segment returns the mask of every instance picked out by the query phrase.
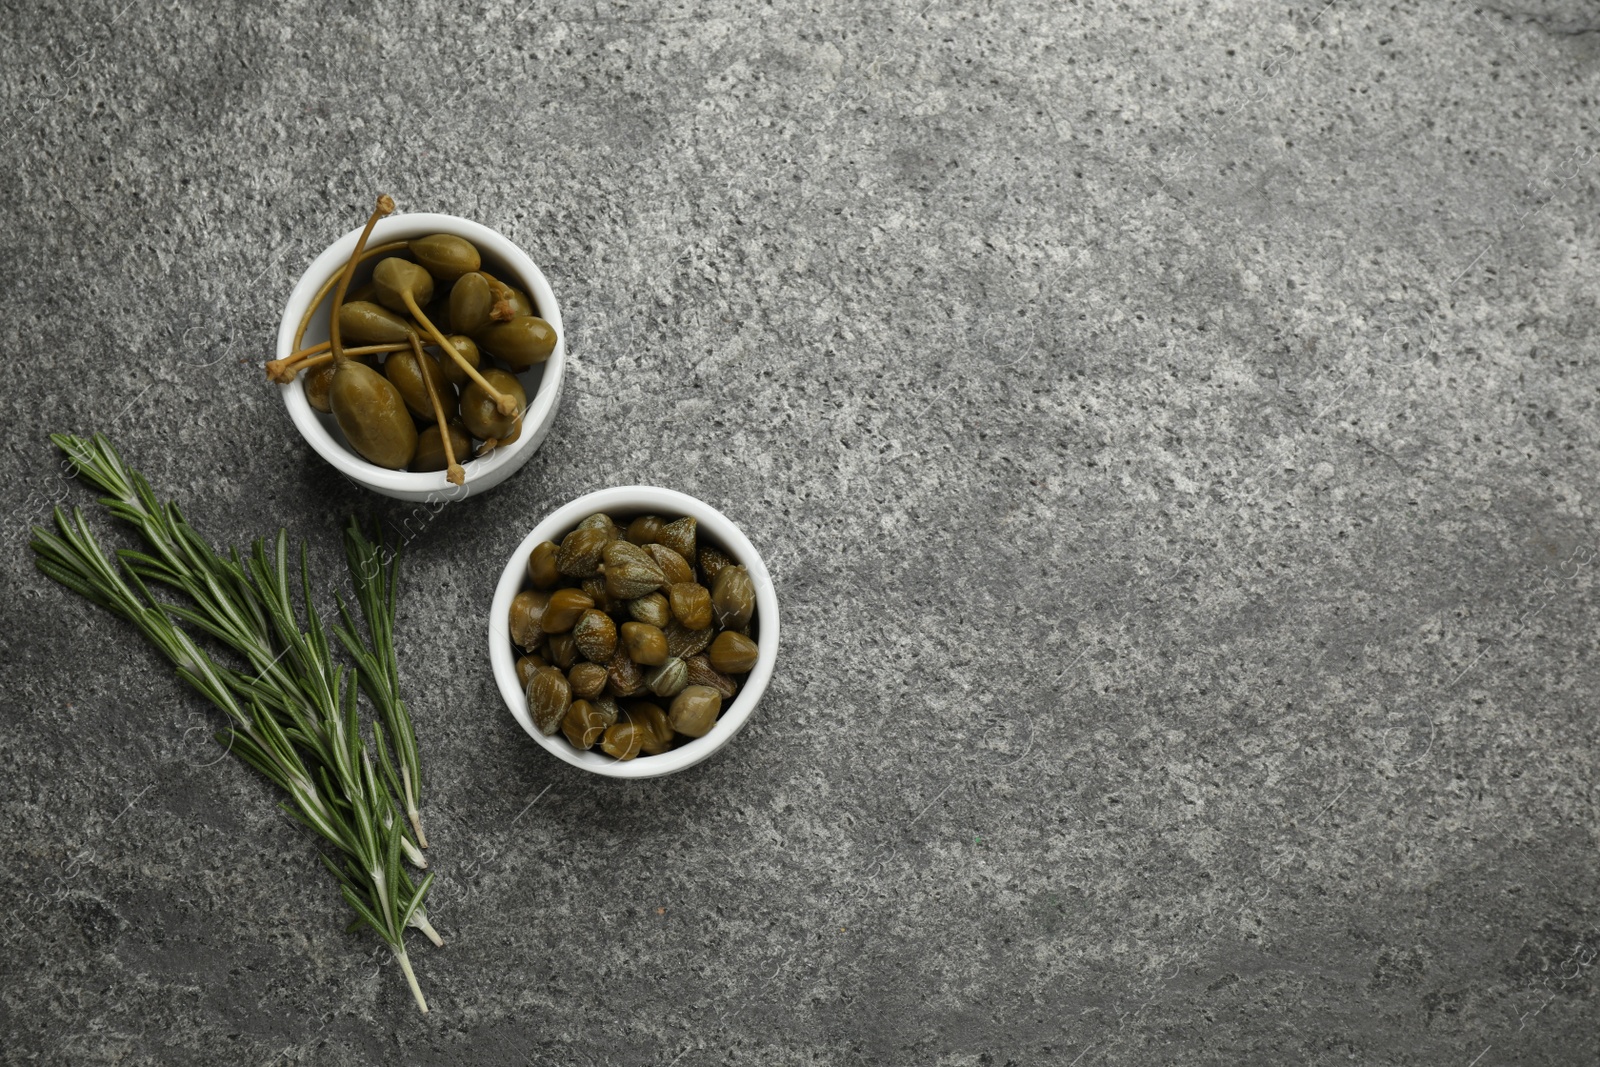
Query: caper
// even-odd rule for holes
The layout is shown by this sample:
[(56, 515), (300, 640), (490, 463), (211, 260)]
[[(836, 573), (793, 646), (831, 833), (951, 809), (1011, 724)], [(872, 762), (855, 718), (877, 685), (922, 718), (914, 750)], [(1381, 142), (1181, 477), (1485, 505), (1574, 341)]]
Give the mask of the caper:
[(515, 666), (519, 683), (524, 689), (538, 668), (547, 665), (542, 656), (532, 654), (518, 657)]
[(759, 656), (759, 646), (751, 639), (730, 629), (719, 634), (711, 644), (708, 654), (708, 662), (713, 669), (725, 674), (742, 674), (754, 668)]
[(557, 567), (563, 575), (576, 578), (592, 577), (599, 574), (608, 540), (604, 530), (580, 527), (568, 533), (563, 539), (557, 557)]
[(646, 676), (646, 685), (651, 692), (662, 699), (673, 697), (689, 684), (687, 667), (682, 659), (670, 658)]
[(573, 627), (572, 635), (579, 651), (588, 659), (596, 663), (608, 662), (617, 647), (618, 634), (616, 626), (609, 616), (599, 610), (591, 608), (582, 613)]
[(723, 568), (733, 565), (733, 560), (716, 548), (708, 547), (700, 549), (699, 560), (701, 572), (708, 586), (713, 587)]
[(602, 556), (608, 592), (617, 599), (632, 600), (649, 594), (665, 583), (665, 574), (645, 550), (625, 540), (613, 540), (603, 546)]
[(474, 335), (490, 324), (490, 313), (494, 300), (487, 280), (481, 273), (469, 273), (460, 277), (453, 286), (450, 295), (450, 313), (452, 326), (459, 333)]
[(711, 626), (713, 616), (710, 592), (702, 586), (691, 581), (672, 584), (667, 587), (667, 594), (673, 614), (688, 630), (700, 630)]
[(608, 614), (613, 614), (619, 606), (610, 596), (606, 588), (604, 577), (598, 575), (593, 577), (582, 579), (580, 584), (584, 592), (591, 597), (597, 609)]
[(673, 549), (657, 542), (644, 546), (645, 550), (661, 569), (667, 584), (684, 583), (691, 583), (695, 581), (693, 569), (687, 560)]
[(684, 626), (677, 618), (673, 618), (663, 630), (667, 643), (668, 655), (686, 658), (704, 650), (711, 642), (715, 632), (711, 627), (695, 629)]
[(621, 531), (606, 513), (593, 513), (580, 522), (577, 528), (582, 529), (598, 529), (606, 532), (608, 540), (615, 540), (622, 536)]
[(449, 234), (436, 234), (408, 241), (409, 250), (419, 263), (438, 281), (448, 283), (454, 282), (464, 274), (477, 271), (481, 265), (481, 257), (477, 248), (464, 238)]
[(556, 732), (570, 707), (571, 699), (570, 685), (561, 671), (553, 666), (543, 666), (535, 671), (525, 690), (530, 716), (542, 734), (549, 737)]
[(544, 541), (535, 546), (530, 554), (527, 566), (529, 579), (537, 589), (551, 589), (559, 583), (560, 577), (556, 561), (558, 549), (554, 542)]
[(664, 632), (656, 626), (639, 622), (627, 622), (620, 628), (621, 648), (634, 663), (655, 666), (665, 663), (668, 657), (667, 641)]
[(330, 410), (328, 395), (336, 365), (331, 361), (306, 374), (303, 379), (303, 388), (308, 401), (314, 409), (327, 414)]
[(568, 673), (569, 683), (575, 696), (588, 700), (599, 696), (603, 693), (609, 677), (606, 666), (593, 662), (581, 662), (573, 664)]
[(593, 601), (579, 589), (564, 588), (553, 591), (541, 619), (541, 626), (547, 634), (564, 633), (570, 631), (580, 616), (587, 610), (593, 608)]
[[(446, 470), (449, 464), (449, 459), (443, 446), (442, 436), (437, 425), (430, 425), (419, 432), (417, 448), (410, 466), (411, 471), (434, 472)], [(451, 443), (452, 455), (459, 457), (469, 456), (471, 449), (471, 438), (457, 420), (451, 420), (448, 425)]]
[(648, 755), (657, 755), (669, 749), (675, 737), (666, 712), (657, 705), (647, 702), (639, 702), (630, 707), (626, 713), (629, 720), (638, 726), (644, 727), (646, 736), (641, 740), (641, 753)]
[(402, 351), (391, 354), (384, 364), (384, 375), (399, 391), (407, 407), (415, 417), (425, 422), (435, 422), (435, 413), (423, 373), (427, 374), (442, 405), (447, 420), (455, 416), (458, 405), (456, 390), (447, 380), (437, 362), (432, 356), (423, 352), (420, 363), (415, 353)]
[(663, 520), (658, 516), (652, 515), (644, 515), (633, 519), (629, 524), (626, 531), (626, 539), (633, 544), (642, 546), (654, 543), (661, 528), (664, 524)]
[(513, 642), (524, 649), (532, 649), (543, 640), (542, 618), (551, 598), (550, 594), (533, 590), (525, 590), (518, 593), (512, 601), (509, 616), (509, 629)]
[(639, 667), (621, 647), (614, 654), (608, 666), (608, 692), (617, 697), (626, 698), (636, 696), (645, 691), (645, 683)]
[(575, 640), (570, 631), (561, 633), (549, 634), (546, 638), (546, 645), (550, 660), (554, 666), (566, 671), (576, 664), (579, 655)]
[(589, 700), (590, 704), (600, 716), (605, 725), (610, 726), (619, 720), (621, 713), (620, 706), (612, 695), (607, 693)]
[(475, 336), (483, 350), (501, 360), (514, 370), (521, 371), (546, 361), (554, 350), (557, 338), (553, 327), (541, 317), (520, 315), (506, 322), (491, 324), (477, 332)]
[(729, 566), (720, 570), (711, 591), (712, 607), (719, 627), (742, 631), (750, 621), (755, 607), (755, 592), (753, 583), (746, 568), (742, 566)]
[(695, 544), (696, 546), (697, 520), (692, 517), (685, 517), (664, 525), (658, 535), (657, 542), (676, 551), (686, 560), (696, 559)]
[(336, 360), (334, 376), (328, 394), (330, 409), (350, 446), (367, 460), (379, 466), (395, 470), (403, 469), (412, 460), (417, 444), (417, 431), (403, 399), (397, 389), (379, 373), (351, 359)]
[[(502, 370), (492, 369), (480, 373), (496, 392), (492, 393), (476, 381), (470, 381), (461, 394), (460, 405), (462, 420), (474, 437), (484, 440), (506, 438), (512, 430), (520, 428), (521, 411), (525, 408), (526, 398), (521, 382), (512, 375)], [(515, 405), (515, 412), (509, 416), (500, 411), (495, 396), (503, 394), (512, 397)]]
[(709, 732), (714, 725), (721, 708), (721, 698), (717, 691), (706, 686), (692, 685), (682, 690), (673, 700), (669, 712), (669, 722), (675, 732), (698, 738)]
[[(448, 334), (448, 338), (471, 368), (481, 368), (482, 358), (477, 345), (471, 338), (461, 334)], [(440, 368), (446, 380), (459, 389), (465, 385), (470, 379), (465, 369), (453, 359), (447, 357), (440, 361)]]
[(730, 678), (712, 668), (706, 655), (702, 653), (691, 656), (684, 660), (686, 667), (688, 684), (703, 685), (716, 690), (725, 700), (733, 697), (737, 691), (737, 684)]
[(640, 753), (644, 736), (644, 728), (632, 722), (620, 722), (606, 729), (601, 742), (601, 750), (619, 761), (631, 760)]
[(602, 737), (608, 726), (603, 720), (599, 712), (585, 699), (577, 699), (572, 702), (561, 722), (561, 728), (570, 743), (581, 749), (589, 749)]
[(365, 299), (343, 304), (338, 315), (343, 341), (359, 345), (405, 343), (414, 331), (404, 317)]
[(664, 628), (672, 618), (670, 608), (665, 596), (658, 592), (627, 601), (627, 610), (630, 617), (637, 622), (646, 623), (658, 628)]

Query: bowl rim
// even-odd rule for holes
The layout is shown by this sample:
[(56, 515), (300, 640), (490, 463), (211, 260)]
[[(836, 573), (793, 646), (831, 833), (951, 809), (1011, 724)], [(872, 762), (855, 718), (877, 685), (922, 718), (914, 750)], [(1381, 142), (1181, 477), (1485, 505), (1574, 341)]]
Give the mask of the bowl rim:
[[(762, 557), (741, 529), (721, 511), (686, 493), (654, 486), (628, 485), (587, 493), (552, 511), (515, 548), (500, 576), (490, 610), (488, 641), (491, 664), (500, 696), (520, 726), (547, 751), (577, 768), (608, 777), (640, 780), (674, 773), (700, 763), (722, 748), (742, 729), (759, 703), (774, 672), (780, 642), (777, 593)], [(564, 535), (591, 513), (623, 511), (675, 513), (696, 518), (698, 525), (749, 570), (755, 591), (759, 621), (758, 662), (733, 700), (707, 735), (659, 755), (619, 761), (595, 751), (579, 752), (560, 733), (547, 737), (531, 721), (522, 687), (518, 684), (508, 620), (511, 602), (525, 583), (527, 557), (537, 543)]]
[[(434, 233), (452, 233), (472, 241), (488, 255), (502, 262), (533, 298), (541, 313), (556, 333), (557, 343), (545, 364), (538, 389), (528, 401), (522, 436), (510, 445), (495, 449), (490, 455), (463, 465), (467, 475), (462, 487), (448, 483), (446, 472), (393, 471), (370, 463), (329, 432), (295, 380), (278, 387), (293, 424), (308, 444), (327, 462), (350, 479), (374, 490), (437, 494), (446, 497), (468, 494), (480, 482), (496, 483), (510, 471), (495, 477), (503, 468), (520, 466), (543, 441), (538, 429), (554, 417), (565, 372), (566, 338), (559, 304), (543, 272), (521, 248), (500, 233), (484, 224), (449, 214), (421, 212), (386, 216), (374, 226), (367, 246)], [(311, 263), (291, 291), (280, 322), (274, 359), (291, 355), (297, 323), (319, 287), (347, 262), (364, 227), (356, 227), (333, 242)]]

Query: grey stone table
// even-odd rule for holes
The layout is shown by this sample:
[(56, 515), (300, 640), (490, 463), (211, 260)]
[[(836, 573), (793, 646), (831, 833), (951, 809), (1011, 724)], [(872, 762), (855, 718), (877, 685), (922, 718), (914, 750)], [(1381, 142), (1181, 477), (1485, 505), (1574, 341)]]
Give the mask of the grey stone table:
[[(1596, 846), (1597, 183), (1600, 24), (1592, 3), (1509, 0), (1499, 7), (1436, 2), (815, 4), (617, 3), (208, 4), (6, 3), (0, 89), (0, 267), (5, 341), (3, 686), (0, 1043), (5, 1063), (113, 1064), (1593, 1064), (1600, 891)], [(288, 528), (323, 573), (341, 566), (337, 530), (354, 510), (409, 532), (399, 651), (425, 759), (436, 884), (431, 909), (449, 944), (412, 950), (434, 1011), (420, 1016), (381, 945), (355, 933), (305, 830), (278, 811), (270, 787), (211, 743), (216, 718), (130, 631), (34, 572), (25, 529), (91, 494), (64, 476), (46, 433), (104, 431), (220, 544)], [(329, 239), (359, 222), (379, 190), (408, 210), (457, 212), (501, 229), (540, 261), (564, 304), (574, 363), (552, 435), (530, 464), (499, 490), (426, 517), (352, 489), (307, 451), (260, 373), (288, 287)], [(641, 480), (698, 494), (745, 526), (780, 583), (787, 642), (769, 695), (748, 729), (716, 759), (670, 779), (624, 785), (570, 770), (531, 744), (500, 705), (482, 651), (491, 583), (511, 549), (543, 514), (586, 490)]]

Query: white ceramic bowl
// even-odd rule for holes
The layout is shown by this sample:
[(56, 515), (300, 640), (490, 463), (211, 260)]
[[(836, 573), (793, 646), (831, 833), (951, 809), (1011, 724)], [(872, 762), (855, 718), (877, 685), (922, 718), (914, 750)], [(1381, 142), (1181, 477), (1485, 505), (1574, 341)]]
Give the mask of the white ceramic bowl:
[[(737, 526), (714, 507), (681, 492), (646, 486), (624, 486), (591, 493), (562, 506), (537, 525), (511, 556), (498, 583), (490, 612), (489, 653), (495, 679), (504, 701), (519, 724), (540, 746), (571, 765), (605, 776), (634, 779), (656, 777), (680, 771), (706, 759), (729, 742), (754, 712), (772, 676), (779, 645), (778, 603), (772, 580), (758, 552)], [(527, 557), (538, 543), (549, 540), (557, 543), (586, 517), (597, 512), (607, 513), (620, 523), (639, 514), (656, 514), (668, 519), (687, 515), (697, 519), (699, 543), (715, 545), (748, 569), (756, 593), (759, 660), (709, 733), (661, 754), (621, 762), (598, 751), (579, 751), (560, 732), (548, 737), (541, 734), (532, 721), (515, 666), (517, 655), (508, 632), (511, 602), (525, 584)]]
[[(496, 486), (527, 462), (546, 436), (555, 417), (564, 374), (566, 356), (565, 337), (559, 306), (545, 276), (527, 254), (496, 231), (472, 221), (444, 214), (420, 213), (388, 216), (376, 224), (366, 247), (437, 233), (455, 234), (472, 242), (481, 252), (485, 267), (497, 277), (526, 291), (557, 334), (557, 345), (548, 360), (518, 375), (529, 400), (522, 433), (516, 441), (463, 464), (466, 476), (463, 486), (450, 485), (444, 471), (421, 473), (389, 470), (368, 462), (346, 444), (332, 417), (311, 408), (299, 379), (281, 386), (283, 401), (296, 428), (318, 454), (349, 479), (380, 494), (403, 500), (428, 502), (458, 500)], [(346, 265), (361, 232), (357, 227), (327, 248), (311, 265), (293, 289), (281, 320), (275, 358), (290, 356), (299, 320), (323, 283)], [(311, 321), (302, 344), (313, 345), (327, 339), (329, 318), (326, 300)], [(375, 260), (370, 260), (357, 271), (355, 285), (369, 275)]]

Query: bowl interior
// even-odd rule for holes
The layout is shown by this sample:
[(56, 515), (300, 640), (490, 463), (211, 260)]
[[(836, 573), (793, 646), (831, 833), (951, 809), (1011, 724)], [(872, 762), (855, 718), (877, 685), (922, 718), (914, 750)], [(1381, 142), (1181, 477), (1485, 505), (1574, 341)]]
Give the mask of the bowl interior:
[[(652, 487), (623, 487), (590, 494), (563, 507), (537, 526), (513, 554), (502, 575), (491, 611), (491, 660), (501, 694), (520, 726), (543, 747), (571, 765), (611, 777), (644, 778), (672, 773), (702, 761), (727, 743), (743, 726), (759, 702), (774, 669), (778, 646), (778, 613), (776, 593), (769, 572), (748, 538), (723, 513), (688, 495)], [(557, 543), (583, 519), (594, 512), (604, 512), (621, 524), (640, 514), (656, 514), (668, 518), (684, 515), (694, 516), (698, 525), (697, 546), (718, 548), (749, 571), (758, 602), (750, 631), (759, 648), (759, 659), (709, 733), (658, 755), (619, 761), (597, 750), (583, 751), (572, 746), (560, 732), (549, 738), (539, 733), (528, 714), (527, 701), (516, 678), (515, 661), (523, 653), (511, 643), (507, 619), (513, 597), (526, 586), (526, 561), (534, 546), (546, 539)]]

